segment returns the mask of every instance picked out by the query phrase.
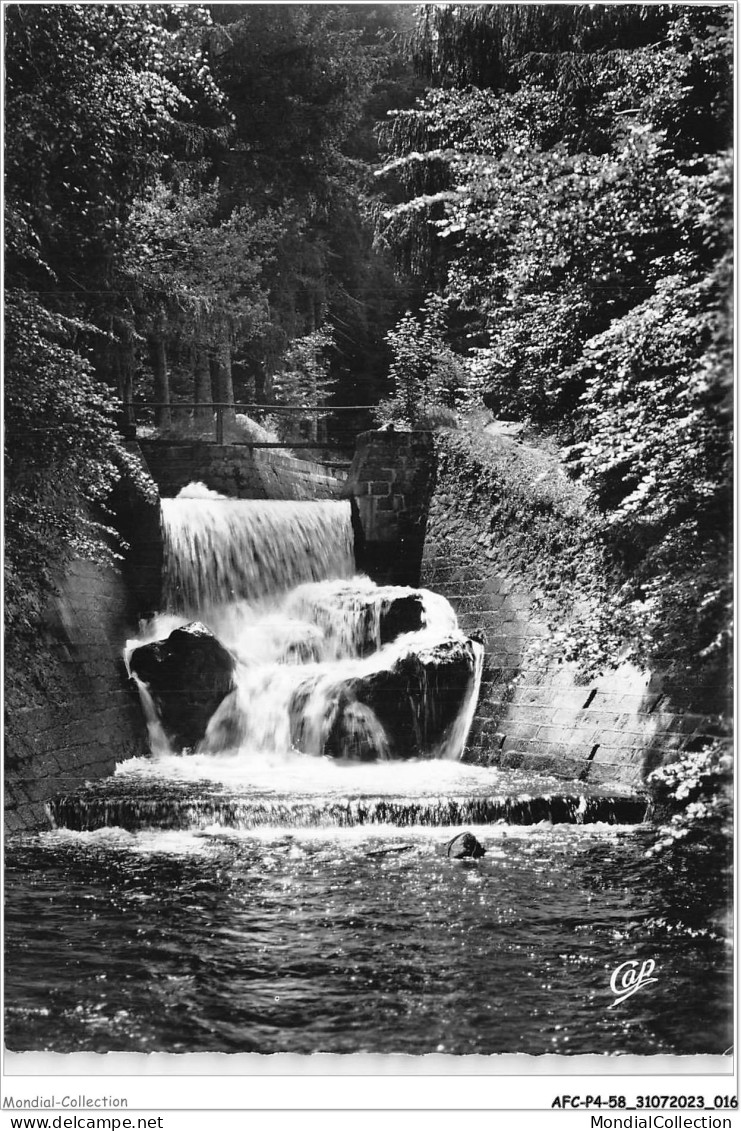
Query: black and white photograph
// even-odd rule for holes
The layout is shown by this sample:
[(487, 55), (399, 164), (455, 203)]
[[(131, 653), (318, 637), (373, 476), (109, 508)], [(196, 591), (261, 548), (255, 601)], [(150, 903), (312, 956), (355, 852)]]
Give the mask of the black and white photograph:
[[(262, 1066), (287, 1053), (310, 1069), (320, 1056), (436, 1064), (439, 1073), (522, 1065), (595, 1057), (615, 1076), (627, 1062), (703, 1065), (714, 1128), (735, 1116), (733, 725), (733, 277), (734, 3), (46, 3), (4, 3), (4, 1089), (32, 1055), (55, 1054), (56, 1074), (81, 1054), (140, 1054), (216, 1054)], [(630, 1110), (657, 1108), (649, 1078)]]

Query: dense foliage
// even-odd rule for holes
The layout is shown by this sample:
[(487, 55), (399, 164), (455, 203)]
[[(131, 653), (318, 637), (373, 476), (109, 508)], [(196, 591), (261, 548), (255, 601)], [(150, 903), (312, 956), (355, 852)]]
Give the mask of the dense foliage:
[[(597, 533), (615, 569), (616, 588), (609, 619), (632, 645), (634, 658), (682, 672), (701, 663), (718, 664), (726, 653), (730, 598), (731, 408), (730, 229), (731, 9), (699, 6), (441, 5), (424, 9), (417, 46), (432, 86), (416, 108), (391, 114), (383, 135), (389, 158), (381, 175), (390, 199), (379, 232), (405, 264), (458, 313), (457, 333), (447, 338), (460, 352), (485, 402), (500, 417), (522, 420), (556, 435), (603, 517)], [(607, 626), (585, 624), (576, 651), (604, 653), (595, 638)]]
[(156, 401), (153, 423), (162, 428), (213, 429), (213, 402), (274, 401), (305, 394), (313, 407), (333, 396), (370, 404), (383, 383), (387, 361), (386, 333), (398, 316), (402, 292), (386, 259), (374, 249), (365, 204), (376, 144), (372, 119), (415, 83), (396, 41), (397, 12), (308, 5), (81, 5), (71, 4), (13, 5), (6, 14), (6, 489), (7, 619), (16, 626), (28, 626), (58, 568), (69, 555), (109, 556), (112, 533), (102, 506), (126, 460), (117, 426), (131, 424), (136, 401)]
[(6, 367), (5, 426), (9, 440), (6, 459), (5, 562), (5, 587), (7, 623), (14, 631), (31, 628), (41, 609), (42, 592), (52, 583), (51, 569), (68, 555), (88, 556), (100, 548), (102, 531), (85, 504), (103, 502), (116, 477), (116, 445), (112, 438), (113, 405), (104, 387), (96, 382), (91, 365), (70, 345), (81, 326), (44, 308), (36, 296), (18, 290), (5, 295), (5, 363)]
[(711, 853), (727, 866), (731, 863), (733, 823), (733, 758), (729, 743), (717, 741), (703, 746), (700, 750), (684, 754), (676, 760), (654, 771), (649, 780), (658, 817), (664, 820), (661, 835), (650, 848), (650, 854), (704, 850)]
[(455, 409), (465, 403), (469, 389), (466, 373), (461, 358), (450, 347), (445, 338), (446, 318), (445, 304), (436, 294), (429, 294), (417, 318), (409, 310), (386, 336), (391, 352), (390, 376), (394, 395), (379, 403), (376, 414), (381, 423), (397, 423), (407, 427), (416, 427), (434, 424), (456, 424)]
[(272, 242), (270, 262), (262, 266), (261, 287), (264, 297), (261, 326), (253, 325), (249, 339), (237, 332), (232, 341), (234, 391), (237, 399), (272, 401), (276, 379), (290, 367), (291, 343), (319, 331), (331, 333), (335, 345), (328, 358), (336, 398), (345, 403), (372, 404), (383, 383), (387, 362), (383, 336), (397, 316), (403, 289), (393, 277), (390, 261), (373, 249), (367, 202), (371, 162), (376, 158), (377, 144), (368, 124), (388, 84), (397, 93), (405, 71), (410, 83), (411, 69), (401, 63), (393, 38), (397, 11), (372, 8), (357, 10), (336, 5), (214, 5), (210, 46), (215, 75), (229, 102), (233, 125), (228, 144), (216, 157), (213, 167), (222, 211), (248, 206), (259, 221), (270, 217), (281, 226)]
[(126, 301), (118, 286), (117, 270), (135, 200), (156, 173), (193, 143), (198, 103), (218, 105), (218, 97), (197, 45), (208, 17), (203, 9), (131, 6), (16, 5), (6, 12), (6, 332), (5, 347), (6, 451), (5, 477), (6, 620), (13, 629), (30, 628), (57, 568), (71, 555), (107, 557), (113, 552), (101, 506), (127, 460), (115, 430), (113, 390), (99, 379), (111, 376), (110, 356), (117, 342), (117, 319)]

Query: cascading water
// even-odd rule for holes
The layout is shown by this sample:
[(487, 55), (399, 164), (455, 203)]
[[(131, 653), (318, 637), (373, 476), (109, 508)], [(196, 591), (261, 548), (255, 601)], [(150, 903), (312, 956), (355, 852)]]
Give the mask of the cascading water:
[[(9, 1050), (348, 1053), (722, 1053), (731, 1044), (731, 954), (721, 916), (728, 896), (715, 878), (716, 907), (709, 907), (706, 878), (673, 871), (645, 852), (651, 840), (642, 800), (526, 773), (471, 766), (460, 760), (478, 695), (482, 647), (463, 635), (446, 600), (421, 590), (379, 587), (354, 575), (349, 503), (253, 503), (221, 499), (199, 487), (163, 504), (166, 541), (166, 608), (126, 648), (126, 660), (137, 677), (152, 738), (152, 757), (124, 762), (113, 777), (51, 801), (52, 831), (21, 837), (10, 848), (6, 865), (6, 1044)], [(657, 974), (649, 989), (611, 1010), (610, 972), (637, 953), (655, 961)], [(485, 855), (459, 861), (449, 858), (448, 842), (465, 829), (474, 830)]]
[(205, 608), (225, 605), (238, 599), (258, 600), (285, 591), (303, 581), (314, 581), (329, 577), (349, 577), (354, 571), (353, 543), (349, 502), (244, 501), (186, 493), (175, 498), (161, 500), (165, 539), (165, 592), (168, 609), (194, 614)]
[(359, 761), (411, 757), (460, 759), (478, 695), (483, 648), (460, 633), (453, 610), (443, 598), (426, 590), (377, 586), (367, 578), (354, 576), (353, 544), (349, 502), (302, 503), (229, 500), (190, 487), (181, 498), (163, 500), (165, 615), (148, 626), (143, 637), (127, 644), (127, 660), (145, 693), (145, 710), (151, 715), (151, 696), (138, 649), (196, 616), (235, 659), (231, 688), (214, 711), (196, 747), (213, 754), (239, 751), (247, 758), (300, 754)]

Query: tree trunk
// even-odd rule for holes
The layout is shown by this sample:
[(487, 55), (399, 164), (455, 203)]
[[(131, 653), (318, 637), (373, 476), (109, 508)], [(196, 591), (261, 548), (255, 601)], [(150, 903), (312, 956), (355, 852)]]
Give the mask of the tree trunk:
[[(319, 407), (319, 399), (317, 387), (317, 376), (315, 366), (309, 362), (308, 371), (308, 382), (310, 386), (306, 400), (309, 407), (316, 409)], [(318, 414), (315, 412), (309, 412), (308, 415), (307, 425), (308, 439), (312, 441), (316, 442), (317, 436)]]
[(136, 419), (133, 401), (134, 395), (135, 352), (132, 338), (128, 335), (121, 344), (118, 360), (118, 390), (122, 405), (122, 418), (124, 435), (135, 435), (136, 425)]
[(234, 394), (232, 374), (231, 347), (226, 334), (219, 344), (216, 360), (216, 395), (217, 401), (230, 407), (222, 410), (225, 420), (235, 421)]
[(167, 356), (164, 332), (160, 332), (150, 338), (149, 343), (151, 360), (154, 377), (154, 398), (158, 406), (155, 410), (155, 426), (159, 428), (169, 428), (171, 424), (169, 377), (167, 366)]
[(201, 346), (196, 346), (194, 364), (194, 384), (196, 408), (194, 413), (196, 426), (199, 431), (213, 431), (213, 399), (212, 377), (208, 354), (205, 348)]
[(106, 385), (115, 386), (120, 403), (120, 407), (116, 417), (117, 427), (126, 438), (135, 438), (135, 417), (133, 405), (133, 377), (135, 365), (133, 339), (131, 329), (127, 322), (111, 314), (108, 323), (109, 337), (95, 350), (93, 363), (99, 380)]

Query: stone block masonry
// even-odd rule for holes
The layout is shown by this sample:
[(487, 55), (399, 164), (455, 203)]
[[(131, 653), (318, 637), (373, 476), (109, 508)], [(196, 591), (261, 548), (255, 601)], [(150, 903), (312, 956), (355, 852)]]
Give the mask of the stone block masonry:
[(360, 434), (356, 443), (356, 451), (346, 488), (353, 501), (356, 520), (356, 557), (360, 568), (381, 584), (417, 584), (421, 563), (427, 510), (434, 480), (433, 472), (435, 455), (432, 434), (427, 432), (403, 432), (387, 429)]
[(347, 477), (347, 470), (314, 461), (300, 459), (283, 450), (252, 448), (243, 444), (217, 444), (202, 442), (154, 440), (142, 439), (140, 444), (146, 463), (162, 497), (175, 497), (183, 487), (192, 482), (202, 482), (210, 489), (231, 498), (247, 499), (310, 500), (339, 498), (343, 491)]
[(35, 641), (10, 641), (6, 650), (5, 683), (5, 828), (9, 832), (27, 828), (48, 826), (45, 803), (52, 796), (113, 773), (117, 762), (147, 753), (147, 735), (138, 698), (129, 687), (122, 653), (127, 633), (129, 597), (121, 574), (89, 562), (74, 562), (60, 582), (58, 596), (50, 601), (48, 615)]
[[(503, 767), (522, 767), (607, 786), (640, 787), (653, 769), (723, 731), (720, 716), (699, 714), (690, 706), (701, 697), (701, 687), (689, 688), (685, 699), (667, 693), (661, 673), (643, 672), (625, 662), (595, 678), (587, 678), (560, 654), (559, 639), (568, 635), (570, 598), (572, 616), (590, 610), (598, 616), (597, 600), (585, 593), (579, 574), (599, 565), (589, 560), (589, 518), (582, 490), (567, 478), (556, 456), (522, 444), (505, 435), (468, 437), (442, 432), (436, 438), (435, 483), (428, 508), (420, 583), (443, 593), (453, 605), (463, 631), (483, 633), (486, 652), (480, 699), (466, 754), (469, 759)], [(553, 632), (555, 603), (559, 603), (560, 635)]]
[(360, 529), (366, 545), (366, 569), (376, 580), (418, 584), (443, 594), (453, 606), (463, 631), (482, 635), (486, 646), (480, 697), (465, 756), (469, 760), (501, 767), (519, 767), (609, 787), (640, 788), (649, 772), (684, 750), (695, 749), (708, 737), (722, 732), (723, 719), (691, 709), (702, 688), (688, 688), (684, 699), (666, 688), (661, 673), (642, 672), (626, 662), (592, 680), (564, 658), (554, 627), (554, 609), (558, 606), (561, 638), (568, 634), (569, 617), (590, 612), (592, 597), (579, 576), (599, 568), (598, 558), (589, 552), (589, 517), (584, 494), (565, 474), (556, 455), (506, 436), (439, 431), (435, 435), (382, 431), (361, 436), (350, 477)]

